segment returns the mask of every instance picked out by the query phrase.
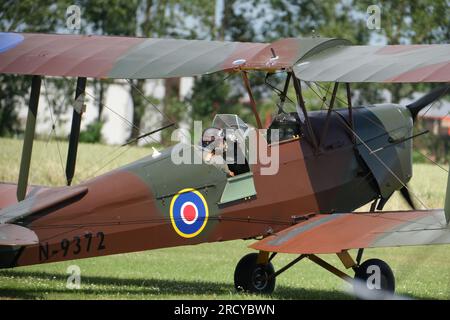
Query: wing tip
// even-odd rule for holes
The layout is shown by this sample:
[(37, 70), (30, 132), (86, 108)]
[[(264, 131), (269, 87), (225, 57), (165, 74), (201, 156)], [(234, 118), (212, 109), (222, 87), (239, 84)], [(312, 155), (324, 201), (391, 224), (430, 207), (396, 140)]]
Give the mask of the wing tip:
[(34, 245), (38, 243), (39, 241), (38, 237), (35, 232), (27, 228), (20, 226), (12, 224), (0, 224), (0, 246), (23, 246)]

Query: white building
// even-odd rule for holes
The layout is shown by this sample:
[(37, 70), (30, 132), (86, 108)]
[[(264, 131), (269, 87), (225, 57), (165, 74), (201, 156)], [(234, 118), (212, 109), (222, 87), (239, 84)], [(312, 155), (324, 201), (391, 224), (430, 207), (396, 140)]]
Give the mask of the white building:
[[(130, 92), (130, 85), (124, 80), (117, 80), (114, 84), (108, 85), (105, 94), (104, 105), (102, 117), (104, 124), (102, 131), (103, 141), (108, 144), (120, 144), (125, 142), (130, 134), (133, 113)], [(36, 128), (36, 134), (42, 136), (47, 136), (51, 133), (52, 127), (52, 117), (56, 124), (56, 134), (61, 137), (67, 136), (70, 132), (71, 123), (74, 101), (74, 96), (66, 97), (62, 103), (67, 106), (67, 112), (58, 116), (54, 115), (54, 110), (50, 110), (48, 100), (52, 101), (52, 95), (50, 87), (46, 93), (46, 87), (50, 86), (41, 84), (41, 91)], [(94, 88), (88, 84), (86, 91), (85, 99), (86, 111), (83, 115), (81, 126), (81, 130), (85, 130), (88, 124), (96, 120), (98, 116), (98, 104), (95, 100)], [(142, 133), (158, 128), (162, 125), (162, 116), (153, 106), (149, 104), (146, 109), (141, 128)], [(146, 93), (161, 101), (165, 94), (165, 90), (163, 80), (148, 80), (145, 89)], [(187, 96), (192, 88), (193, 82), (193, 78), (182, 78), (180, 86), (180, 96), (182, 99)], [(26, 100), (19, 111), (19, 118), (25, 125), (28, 109)], [(163, 106), (160, 104), (155, 106), (160, 110), (163, 111)], [(155, 133), (155, 138), (159, 140), (159, 135)]]

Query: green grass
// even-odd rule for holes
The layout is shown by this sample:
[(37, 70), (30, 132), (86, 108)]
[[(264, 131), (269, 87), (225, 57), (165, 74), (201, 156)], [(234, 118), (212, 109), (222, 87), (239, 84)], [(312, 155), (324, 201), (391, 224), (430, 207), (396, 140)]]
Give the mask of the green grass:
[[(252, 251), (246, 248), (252, 241), (231, 241), (226, 242), (157, 250), (18, 268), (9, 270), (0, 270), (0, 298), (5, 299), (253, 299), (265, 298), (282, 299), (352, 299), (344, 282), (305, 259), (278, 278), (275, 292), (270, 298), (235, 293), (233, 285), (233, 273), (237, 262), (245, 254)], [(367, 250), (364, 258), (376, 257), (387, 261), (395, 271), (398, 294), (415, 299), (450, 299), (450, 248), (446, 246), (430, 246), (424, 247), (391, 248)], [(33, 154), (32, 172), (30, 178), (32, 184), (61, 185), (65, 182), (55, 142), (36, 142)], [(419, 164), (414, 166), (414, 177), (411, 183), (414, 193), (430, 207), (442, 207), (445, 191), (446, 175), (442, 170), (433, 165)], [(108, 146), (80, 144), (77, 171), (78, 181), (88, 178), (112, 158), (123, 150)], [(21, 151), (21, 141), (0, 138), (0, 181), (16, 181)], [(150, 149), (132, 147), (123, 155), (107, 165), (100, 173), (148, 154)], [(74, 264), (81, 268), (81, 290), (66, 289), (67, 267)], [(406, 209), (405, 203), (396, 195), (387, 205), (387, 209)], [(277, 270), (295, 257), (288, 255), (278, 255), (273, 264)], [(340, 266), (336, 258), (325, 256), (326, 260), (335, 265)], [(68, 146), (60, 142), (63, 160)]]

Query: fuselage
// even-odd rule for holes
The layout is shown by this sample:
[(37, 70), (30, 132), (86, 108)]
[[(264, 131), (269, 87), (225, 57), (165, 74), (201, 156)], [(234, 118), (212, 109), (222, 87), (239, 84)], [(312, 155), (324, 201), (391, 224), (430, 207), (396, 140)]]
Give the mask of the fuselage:
[[(89, 191), (82, 197), (24, 218), (20, 223), (37, 233), (40, 244), (20, 248), (11, 248), (1, 253), (2, 267), (26, 265), (175, 246), (266, 236), (283, 229), (312, 214), (319, 213), (350, 212), (378, 197), (387, 198), (411, 178), (411, 152), (412, 118), (407, 108), (390, 104), (353, 108), (353, 121), (349, 121), (348, 111), (343, 109), (332, 112), (327, 125), (327, 112), (318, 111), (309, 113), (314, 135), (318, 137), (319, 149), (314, 146), (307, 130), (301, 128), (304, 134), (272, 144), (268, 148), (279, 148), (279, 168), (277, 174), (269, 175), (261, 174), (265, 165), (258, 160), (255, 164), (250, 164), (250, 172), (244, 176), (229, 178), (221, 169), (209, 164), (175, 164), (171, 157), (174, 148), (169, 148), (156, 157), (150, 156), (83, 183)], [(187, 190), (194, 193), (207, 211), (207, 216), (199, 231), (186, 236), (177, 225), (176, 211), (179, 194)], [(185, 145), (180, 148), (196, 157), (196, 147)]]

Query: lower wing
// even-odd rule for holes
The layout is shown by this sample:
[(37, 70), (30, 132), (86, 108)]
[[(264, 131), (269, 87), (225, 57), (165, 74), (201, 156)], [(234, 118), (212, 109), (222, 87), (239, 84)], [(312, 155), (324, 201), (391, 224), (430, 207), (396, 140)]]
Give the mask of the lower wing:
[(385, 247), (405, 246), (435, 244), (450, 244), (450, 227), (447, 223), (444, 210), (434, 210), (399, 211), (368, 213), (319, 214), (305, 221), (292, 226), (253, 244), (249, 247), (262, 251), (301, 254), (318, 254), (337, 253), (351, 249)]
[(5, 246), (21, 246), (32, 245), (38, 243), (38, 237), (33, 231), (29, 229), (16, 224), (23, 218), (41, 211), (50, 209), (57, 206), (65, 205), (83, 196), (88, 192), (88, 188), (83, 186), (69, 187), (51, 188), (35, 186), (29, 186), (27, 196), (22, 202), (17, 202), (16, 196), (17, 184), (0, 183), (0, 247)]

